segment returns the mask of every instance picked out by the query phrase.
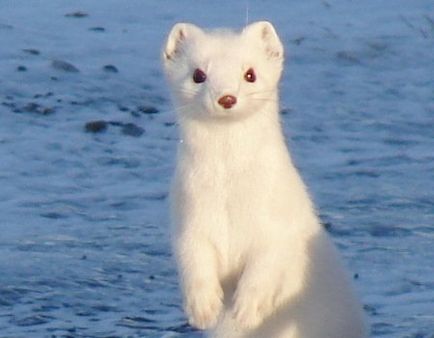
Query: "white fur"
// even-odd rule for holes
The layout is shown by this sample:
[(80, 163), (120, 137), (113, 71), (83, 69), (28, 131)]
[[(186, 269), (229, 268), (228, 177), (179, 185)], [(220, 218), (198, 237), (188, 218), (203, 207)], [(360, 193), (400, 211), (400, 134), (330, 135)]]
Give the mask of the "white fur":
[[(201, 329), (209, 329), (209, 336), (217, 338), (357, 338), (366, 337), (360, 304), (355, 300), (349, 281), (334, 247), (319, 222), (305, 187), (290, 158), (279, 123), (278, 108), (278, 85), (283, 65), (283, 47), (272, 25), (267, 22), (258, 22), (248, 26), (240, 33), (225, 31), (206, 32), (190, 24), (176, 24), (170, 33), (163, 54), (163, 62), (171, 87), (180, 125), (181, 141), (179, 145), (176, 171), (171, 191), (174, 251), (180, 274), (186, 312), (190, 323)], [(225, 109), (216, 102), (223, 94), (237, 97), (237, 102), (231, 109)], [(195, 68), (201, 68), (207, 75), (206, 82), (197, 84), (191, 79)], [(257, 76), (256, 83), (245, 82), (244, 75), (248, 68), (253, 68)]]

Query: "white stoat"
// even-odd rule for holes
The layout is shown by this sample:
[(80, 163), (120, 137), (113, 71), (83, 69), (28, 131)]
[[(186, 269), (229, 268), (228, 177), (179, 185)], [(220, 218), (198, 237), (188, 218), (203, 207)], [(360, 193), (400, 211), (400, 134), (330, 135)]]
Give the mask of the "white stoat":
[(332, 243), (320, 224), (306, 189), (290, 158), (279, 122), (278, 86), (283, 64), (283, 46), (272, 25), (267, 22), (257, 22), (247, 26), (239, 33), (226, 30), (205, 31), (191, 24), (181, 23), (174, 26), (170, 33), (163, 51), (163, 63), (171, 88), (180, 128), (181, 139), (171, 194), (174, 252), (178, 266), (184, 298), (185, 311), (192, 326), (208, 330), (209, 337), (228, 338), (357, 338), (366, 337), (361, 306), (354, 297), (350, 282)]

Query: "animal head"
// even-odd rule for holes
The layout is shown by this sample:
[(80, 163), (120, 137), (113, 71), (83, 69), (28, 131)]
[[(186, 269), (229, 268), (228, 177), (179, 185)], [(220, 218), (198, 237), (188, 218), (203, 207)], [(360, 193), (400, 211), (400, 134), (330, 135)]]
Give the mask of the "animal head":
[(263, 21), (250, 24), (239, 33), (221, 30), (207, 32), (194, 25), (186, 23), (179, 23), (174, 26), (169, 34), (162, 56), (165, 69), (179, 113), (185, 118), (237, 119), (248, 116), (253, 113), (261, 110), (264, 106), (277, 100), (277, 85), (281, 75), (283, 63), (283, 46), (272, 24)]

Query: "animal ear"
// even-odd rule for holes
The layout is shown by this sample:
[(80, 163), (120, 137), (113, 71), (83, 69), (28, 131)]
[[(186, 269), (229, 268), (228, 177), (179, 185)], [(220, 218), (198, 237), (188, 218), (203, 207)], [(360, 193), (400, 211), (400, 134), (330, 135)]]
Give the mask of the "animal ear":
[(283, 59), (284, 49), (283, 51), (283, 46), (273, 26), (270, 22), (264, 21), (259, 21), (261, 22), (256, 22), (249, 25), (244, 28), (243, 34), (253, 39), (260, 39), (261, 43), (263, 43), (267, 56), (271, 59)]
[(186, 23), (176, 23), (173, 27), (169, 33), (163, 53), (163, 57), (166, 61), (175, 58), (177, 54), (181, 54), (183, 46), (186, 40), (190, 39), (194, 36), (202, 33), (202, 30), (198, 27), (192, 24)]

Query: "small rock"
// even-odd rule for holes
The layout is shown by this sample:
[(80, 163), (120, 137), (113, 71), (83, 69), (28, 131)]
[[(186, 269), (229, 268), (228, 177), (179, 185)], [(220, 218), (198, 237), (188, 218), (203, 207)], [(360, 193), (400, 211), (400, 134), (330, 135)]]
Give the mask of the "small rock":
[(92, 27), (88, 29), (90, 30), (88, 31), (101, 32), (105, 32), (105, 28), (103, 27)]
[(95, 120), (97, 121), (93, 121), (86, 123), (85, 127), (85, 131), (88, 132), (95, 133), (99, 133), (104, 131), (108, 128), (108, 124), (106, 121), (100, 120)]
[(336, 55), (337, 59), (348, 64), (361, 64), (361, 62), (357, 56), (355, 52), (349, 51), (340, 51), (336, 53)]
[(129, 108), (128, 107), (119, 105), (118, 108), (120, 111), (125, 112), (129, 111)]
[(0, 23), (0, 29), (8, 30), (12, 30), (14, 27), (12, 25), (4, 24)]
[(137, 111), (143, 114), (150, 114), (150, 115), (159, 113), (159, 110), (156, 108), (152, 106), (139, 106), (137, 109), (139, 110)]
[(48, 213), (44, 213), (40, 214), (42, 217), (52, 219), (60, 219), (65, 218), (65, 215), (59, 214), (61, 213), (53, 212), (46, 212)]
[(50, 107), (45, 107), (47, 108), (43, 108), (42, 111), (39, 112), (43, 115), (50, 115), (54, 113), (55, 111), (55, 109)]
[(15, 109), (16, 109), (16, 105), (15, 103), (3, 101), (1, 104), (6, 107), (8, 108)]
[(18, 319), (14, 321), (17, 326), (25, 327), (29, 326), (33, 326), (45, 324), (49, 322), (52, 318), (48, 316), (42, 315), (35, 315), (27, 317)]
[(53, 92), (48, 92), (45, 94), (36, 94), (32, 97), (36, 99), (40, 98), (49, 97), (50, 97), (54, 95)]
[(117, 73), (119, 72), (117, 68), (113, 65), (105, 65), (103, 68), (104, 71), (110, 73)]
[(326, 1), (322, 1), (322, 5), (323, 4), (325, 8), (330, 9), (331, 8), (331, 4)]
[(79, 71), (79, 69), (70, 63), (60, 60), (53, 60), (52, 63), (52, 67), (58, 70), (71, 73), (78, 73)]
[(109, 124), (115, 126), (119, 127), (124, 126), (124, 123), (117, 121), (110, 121)]
[(33, 113), (38, 112), (41, 108), (41, 106), (39, 104), (32, 102), (30, 103), (29, 103), (22, 108), (23, 111), (26, 112)]
[(82, 18), (90, 16), (86, 13), (82, 11), (78, 11), (74, 12), (65, 14), (65, 17), (76, 18)]
[(44, 107), (39, 104), (34, 102), (30, 102), (22, 108), (19, 112), (34, 113), (42, 115), (50, 115), (54, 113), (55, 111), (55, 109), (50, 107)]
[(292, 40), (293, 43), (298, 46), (302, 44), (302, 43), (306, 38), (302, 36), (303, 37), (299, 37)]
[(36, 49), (23, 49), (24, 52), (32, 55), (40, 55), (40, 51)]
[(17, 71), (20, 72), (25, 72), (27, 71), (27, 67), (26, 67), (22, 65), (21, 65), (17, 67)]
[(281, 108), (280, 114), (283, 115), (287, 115), (291, 113), (292, 111), (292, 109), (290, 108), (283, 108), (282, 110)]
[(326, 231), (330, 231), (333, 227), (332, 223), (330, 222), (323, 222), (322, 224), (324, 228)]
[(137, 137), (141, 136), (144, 132), (144, 129), (138, 126), (133, 123), (127, 123), (122, 126), (122, 133), (129, 136)]

